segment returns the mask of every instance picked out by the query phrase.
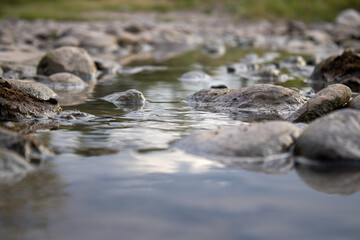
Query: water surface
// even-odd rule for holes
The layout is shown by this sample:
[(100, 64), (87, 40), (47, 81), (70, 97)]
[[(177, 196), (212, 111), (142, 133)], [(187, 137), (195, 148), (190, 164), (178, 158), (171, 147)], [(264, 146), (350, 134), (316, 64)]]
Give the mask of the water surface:
[[(222, 58), (211, 58), (199, 52), (191, 52), (165, 62), (138, 62), (129, 67), (145, 66), (162, 66), (154, 71), (143, 71), (136, 74), (125, 74), (99, 82), (85, 102), (63, 109), (75, 109), (95, 115), (91, 120), (63, 122), (59, 129), (51, 131), (38, 131), (34, 135), (57, 154), (55, 158), (16, 184), (0, 185), (0, 240), (72, 239), (76, 240), (109, 239), (192, 239), (204, 240), (219, 239), (315, 239), (319, 240), (360, 239), (360, 172), (354, 171), (316, 171), (300, 166), (285, 174), (271, 175), (226, 165), (209, 159), (190, 155), (168, 146), (173, 142), (198, 129), (213, 129), (220, 125), (235, 125), (240, 123), (226, 114), (195, 111), (182, 101), (196, 91), (211, 85), (224, 84), (232, 88), (247, 86), (255, 82), (226, 74), (221, 66), (239, 61), (249, 52), (234, 49)], [(136, 88), (145, 94), (147, 101), (142, 109), (122, 109), (99, 99), (114, 92), (126, 90)], [(198, 84), (182, 83), (176, 79), (189, 70), (203, 70), (215, 79), (210, 83)], [(303, 80), (306, 76), (298, 76), (293, 80), (282, 85), (308, 90)]]

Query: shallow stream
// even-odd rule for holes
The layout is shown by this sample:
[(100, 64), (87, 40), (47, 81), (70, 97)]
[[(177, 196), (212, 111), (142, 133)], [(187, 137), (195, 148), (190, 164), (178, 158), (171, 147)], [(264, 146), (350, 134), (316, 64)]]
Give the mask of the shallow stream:
[[(313, 239), (321, 240), (360, 239), (360, 172), (317, 171), (296, 165), (284, 174), (268, 174), (244, 169), (235, 165), (227, 166), (219, 162), (187, 154), (168, 145), (181, 137), (200, 129), (213, 129), (220, 125), (237, 125), (239, 121), (226, 114), (197, 111), (188, 106), (183, 100), (196, 91), (213, 85), (224, 84), (231, 88), (243, 87), (255, 83), (226, 73), (222, 66), (239, 61), (249, 52), (233, 49), (224, 57), (212, 58), (196, 51), (159, 63), (151, 61), (138, 62), (124, 68), (124, 74), (101, 81), (96, 85), (93, 92), (88, 94), (86, 102), (76, 105), (64, 107), (64, 110), (76, 109), (96, 116), (85, 121), (75, 120), (64, 121), (57, 130), (40, 130), (32, 134), (56, 154), (54, 159), (41, 166), (39, 170), (15, 184), (0, 185), (0, 240), (28, 240), (51, 239), (57, 240), (140, 239), (152, 240), (170, 239), (208, 240), (229, 239), (290, 239), (294, 240)], [(123, 109), (99, 99), (114, 92), (125, 91), (133, 88), (142, 91), (147, 101), (143, 109)], [(203, 70), (215, 79), (209, 83), (191, 84), (176, 80), (184, 73), (193, 70)], [(282, 84), (307, 91), (309, 89), (301, 76)], [(132, 75), (138, 66), (157, 66)]]

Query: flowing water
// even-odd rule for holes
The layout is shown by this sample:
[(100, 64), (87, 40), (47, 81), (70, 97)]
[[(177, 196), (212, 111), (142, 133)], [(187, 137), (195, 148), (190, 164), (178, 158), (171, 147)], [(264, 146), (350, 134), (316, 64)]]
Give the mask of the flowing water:
[[(66, 240), (119, 239), (145, 239), (149, 240), (172, 239), (206, 240), (215, 239), (315, 239), (319, 240), (360, 239), (360, 175), (358, 171), (317, 171), (300, 166), (296, 166), (285, 174), (266, 174), (224, 164), (204, 158), (190, 155), (171, 147), (171, 143), (196, 130), (215, 128), (220, 125), (235, 125), (239, 122), (226, 114), (195, 111), (182, 100), (196, 91), (211, 85), (224, 84), (232, 88), (246, 86), (254, 82), (226, 74), (221, 66), (238, 61), (248, 53), (240, 50), (233, 50), (224, 57), (213, 59), (198, 52), (190, 52), (162, 63), (144, 62), (134, 63), (132, 67), (147, 66), (157, 66), (138, 73), (139, 68), (125, 68), (125, 74), (99, 82), (85, 102), (64, 109), (76, 109), (96, 116), (85, 120), (75, 120), (63, 121), (59, 129), (50, 131), (42, 130), (32, 134), (57, 154), (54, 159), (41, 166), (39, 170), (15, 184), (0, 185), (0, 239), (38, 240), (43, 239)], [(99, 99), (114, 92), (127, 90), (132, 88), (139, 89), (148, 100), (142, 109), (123, 109)], [(203, 70), (215, 79), (210, 83), (196, 84), (182, 83), (176, 79), (189, 70)], [(282, 85), (308, 89), (302, 78), (298, 76)]]

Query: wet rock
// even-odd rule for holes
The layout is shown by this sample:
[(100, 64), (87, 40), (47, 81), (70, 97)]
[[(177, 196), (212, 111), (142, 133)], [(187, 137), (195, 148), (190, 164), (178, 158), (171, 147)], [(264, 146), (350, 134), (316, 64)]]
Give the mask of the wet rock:
[(80, 41), (80, 46), (90, 50), (92, 49), (96, 49), (101, 51), (110, 52), (117, 49), (118, 48), (117, 41), (115, 37), (105, 33), (99, 31), (81, 30), (77, 29), (71, 33), (71, 37), (72, 35)]
[(45, 55), (41, 60), (37, 67), (37, 74), (42, 75), (49, 76), (56, 73), (64, 72), (68, 72), (78, 76), (86, 82), (89, 82), (95, 80), (96, 74), (96, 67), (93, 60), (88, 53), (84, 49), (75, 47), (61, 47), (50, 52)]
[(117, 39), (118, 44), (122, 46), (130, 46), (139, 44), (143, 41), (142, 40), (139, 35), (135, 34), (125, 31), (122, 29), (117, 28), (115, 29), (109, 29), (108, 32), (114, 35)]
[(121, 70), (121, 67), (117, 62), (101, 58), (97, 57), (93, 57), (93, 59), (95, 63), (97, 70), (104, 72), (102, 73), (111, 74), (115, 74)]
[(323, 31), (319, 30), (308, 30), (306, 33), (307, 38), (318, 44), (325, 44), (332, 43), (332, 41), (331, 36), (327, 33)]
[(288, 118), (289, 121), (298, 122), (309, 122), (317, 118), (329, 113), (346, 105), (349, 101), (352, 93), (350, 88), (342, 84), (334, 84), (322, 90), (309, 100)]
[(267, 121), (267, 122), (244, 124), (237, 126), (232, 126), (220, 127), (215, 130), (200, 131), (184, 138), (175, 144), (175, 146), (188, 152), (193, 154), (204, 155), (213, 155), (223, 157), (242, 157), (246, 158), (261, 157), (267, 157), (287, 152), (296, 139), (300, 136), (302, 130), (289, 122), (279, 121)]
[(104, 100), (112, 103), (119, 107), (119, 106), (134, 105), (144, 105), (145, 103), (145, 98), (143, 94), (139, 91), (135, 89), (131, 89), (124, 92), (119, 92), (111, 94), (102, 98), (100, 98)]
[(264, 84), (258, 84), (247, 87), (238, 89), (205, 89), (197, 92), (186, 99), (189, 104), (199, 110), (206, 110), (218, 112), (229, 112), (236, 115), (246, 114), (246, 113), (260, 118), (269, 119), (275, 119), (284, 118), (288, 116), (299, 108), (305, 103), (305, 98), (298, 92), (279, 86)]
[(350, 101), (349, 106), (351, 108), (360, 110), (360, 96), (358, 96), (354, 98)]
[(351, 51), (346, 51), (342, 54), (337, 56), (333, 56), (326, 59), (316, 66), (313, 72), (309, 78), (309, 82), (316, 92), (327, 86), (331, 84), (340, 83), (344, 84), (350, 87), (354, 92), (360, 92), (360, 56)]
[(318, 168), (300, 164), (297, 164), (295, 168), (300, 178), (309, 186), (313, 189), (317, 191), (322, 192), (329, 194), (333, 194), (350, 195), (355, 193), (360, 190), (360, 171), (355, 169), (336, 169)]
[(61, 109), (56, 99), (50, 98), (46, 100), (42, 100), (50, 97), (46, 93), (43, 97), (41, 94), (43, 93), (35, 91), (33, 96), (27, 93), (21, 91), (16, 87), (5, 80), (0, 80), (0, 120), (20, 121), (22, 120), (38, 118), (46, 118), (58, 114), (61, 110)]
[(31, 80), (7, 80), (8, 84), (9, 83), (18, 89), (25, 94), (29, 94), (31, 96), (40, 100), (47, 101), (52, 101), (56, 102), (56, 100), (58, 97), (56, 93), (51, 89), (45, 85)]
[(241, 63), (237, 63), (233, 64), (226, 66), (226, 69), (228, 73), (235, 74), (245, 73), (249, 71), (247, 64)]
[(357, 10), (353, 9), (347, 9), (341, 12), (340, 12), (336, 19), (336, 23), (343, 26), (348, 27), (356, 27), (360, 26), (360, 14)]
[(60, 114), (56, 116), (56, 119), (73, 120), (81, 120), (85, 121), (90, 119), (94, 119), (95, 117), (94, 115), (86, 113), (76, 110), (67, 110), (60, 113)]
[(75, 75), (70, 73), (64, 73), (66, 72), (62, 73), (57, 73), (45, 78), (42, 78), (40, 81), (52, 89), (56, 91), (58, 90), (61, 91), (67, 91), (80, 90), (85, 89), (89, 85), (82, 80), (82, 79)]
[(184, 74), (179, 78), (177, 79), (183, 82), (194, 83), (204, 82), (208, 82), (212, 80), (212, 78), (208, 75), (205, 73), (201, 71), (191, 71)]
[(14, 151), (10, 151), (6, 149), (1, 149), (0, 147), (0, 183), (4, 183), (13, 182), (19, 180), (25, 176), (28, 173), (34, 170), (34, 167), (30, 164), (22, 157)]
[(282, 75), (280, 71), (271, 67), (263, 66), (256, 72), (250, 75), (249, 74), (249, 79), (257, 81), (264, 83), (274, 83), (281, 82), (281, 75)]
[(348, 164), (360, 164), (360, 144), (359, 146), (360, 138), (360, 114), (359, 110), (345, 109), (342, 110), (339, 110), (316, 120), (307, 127), (297, 141), (294, 153), (299, 156), (302, 156), (316, 162), (339, 165)]

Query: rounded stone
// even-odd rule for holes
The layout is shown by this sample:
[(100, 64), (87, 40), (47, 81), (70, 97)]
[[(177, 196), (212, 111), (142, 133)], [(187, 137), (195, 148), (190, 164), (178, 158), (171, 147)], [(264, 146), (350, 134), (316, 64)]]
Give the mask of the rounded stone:
[(55, 74), (54, 74), (49, 77), (47, 82), (43, 83), (55, 90), (81, 90), (87, 87), (89, 85), (86, 83), (80, 78), (73, 74), (69, 73), (57, 73)]
[(350, 101), (349, 106), (351, 108), (360, 110), (360, 96), (358, 96), (354, 98)]
[(112, 103), (118, 106), (121, 105), (143, 105), (145, 102), (145, 98), (143, 94), (139, 91), (135, 89), (131, 89), (124, 92), (117, 92), (109, 95), (102, 98), (100, 98), (104, 100)]
[(179, 79), (180, 81), (192, 83), (204, 82), (208, 82), (211, 81), (212, 78), (207, 74), (201, 71), (191, 71), (182, 75)]
[(350, 88), (342, 84), (335, 84), (331, 85), (317, 93), (315, 96), (310, 99), (287, 119), (290, 121), (297, 122), (309, 122), (315, 119), (331, 112), (337, 109), (341, 108), (348, 103), (351, 97), (352, 93)]
[(218, 112), (227, 112), (239, 116), (240, 118), (245, 117), (244, 121), (248, 117), (253, 120), (257, 119), (280, 119), (285, 118), (302, 106), (305, 102), (305, 98), (299, 93), (293, 90), (284, 87), (267, 84), (257, 84), (248, 87), (237, 89), (204, 89), (197, 92), (190, 96), (186, 100), (191, 106), (199, 110), (204, 110)]
[(79, 77), (86, 82), (90, 81), (95, 80), (96, 74), (96, 67), (94, 62), (90, 56), (85, 49), (74, 47), (62, 47), (52, 51), (48, 53), (42, 58), (37, 67), (37, 74), (42, 75), (49, 76), (56, 73), (65, 72), (71, 73)]
[(296, 139), (300, 136), (302, 130), (293, 124), (283, 121), (267, 121), (267, 122), (244, 124), (237, 126), (233, 126), (219, 127), (218, 129), (214, 130), (201, 131), (185, 137), (174, 145), (190, 153), (201, 155), (210, 155), (232, 157), (265, 157), (282, 153), (287, 152)]
[(318, 162), (343, 164), (344, 163), (360, 163), (360, 113), (358, 110), (346, 109), (339, 110), (316, 120), (307, 127), (297, 141), (294, 152), (296, 155), (305, 157), (311, 160), (314, 160)]

